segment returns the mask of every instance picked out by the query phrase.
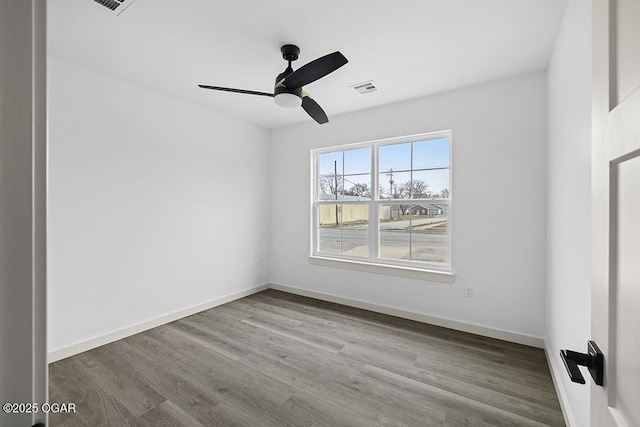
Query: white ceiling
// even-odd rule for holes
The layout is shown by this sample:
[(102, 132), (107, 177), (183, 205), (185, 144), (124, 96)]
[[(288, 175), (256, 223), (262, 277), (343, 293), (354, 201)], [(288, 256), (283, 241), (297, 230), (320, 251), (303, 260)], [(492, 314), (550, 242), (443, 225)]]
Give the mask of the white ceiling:
[[(300, 59), (293, 64), (294, 69), (320, 56), (338, 50), (348, 58), (349, 63), (330, 75), (305, 87), (331, 118), (339, 114), (370, 108), (511, 76), (546, 70), (567, 0), (370, 0), (364, 1), (310, 0), (253, 0), (237, 1), (195, 0), (137, 0), (118, 17), (91, 0), (50, 0), (48, 4), (49, 22), (49, 53), (56, 57), (81, 66), (269, 129), (311, 120), (302, 109), (286, 109), (276, 106), (271, 98), (198, 89), (197, 83), (272, 92), (275, 76), (287, 67), (279, 51), (281, 44), (292, 43), (301, 47)], [(350, 86), (373, 79), (381, 91), (360, 96)]]

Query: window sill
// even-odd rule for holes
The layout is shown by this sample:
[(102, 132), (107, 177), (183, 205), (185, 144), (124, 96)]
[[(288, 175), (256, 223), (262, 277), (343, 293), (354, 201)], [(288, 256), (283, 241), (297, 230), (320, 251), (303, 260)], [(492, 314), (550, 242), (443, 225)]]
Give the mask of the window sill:
[(455, 274), (451, 272), (424, 269), (382, 264), (326, 257), (314, 255), (308, 257), (311, 264), (319, 265), (337, 268), (342, 268), (359, 271), (396, 276), (422, 280), (453, 284), (455, 280)]

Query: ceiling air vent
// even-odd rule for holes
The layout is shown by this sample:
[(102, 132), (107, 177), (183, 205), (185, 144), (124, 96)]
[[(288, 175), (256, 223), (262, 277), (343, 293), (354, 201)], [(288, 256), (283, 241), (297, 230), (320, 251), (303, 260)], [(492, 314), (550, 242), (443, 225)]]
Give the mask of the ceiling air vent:
[(362, 83), (351, 86), (354, 90), (360, 94), (366, 94), (374, 92), (379, 90), (379, 88), (376, 83), (372, 81)]
[(94, 2), (103, 6), (113, 12), (114, 14), (119, 15), (136, 0), (93, 0)]

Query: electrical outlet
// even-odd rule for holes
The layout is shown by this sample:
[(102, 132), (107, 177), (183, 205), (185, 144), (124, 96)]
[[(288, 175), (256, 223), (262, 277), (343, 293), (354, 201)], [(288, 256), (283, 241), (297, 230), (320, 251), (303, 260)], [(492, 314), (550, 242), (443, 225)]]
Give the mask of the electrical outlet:
[(255, 269), (258, 270), (260, 269), (260, 265), (259, 262), (256, 262), (255, 265)]
[(467, 298), (473, 298), (473, 291), (474, 291), (472, 286), (466, 286), (464, 289), (464, 296)]

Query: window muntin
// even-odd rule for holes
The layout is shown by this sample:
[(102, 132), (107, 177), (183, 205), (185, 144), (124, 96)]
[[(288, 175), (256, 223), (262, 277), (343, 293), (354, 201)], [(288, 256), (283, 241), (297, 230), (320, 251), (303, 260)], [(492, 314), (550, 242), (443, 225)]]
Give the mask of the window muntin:
[(361, 196), (371, 199), (371, 147), (364, 147), (355, 149), (336, 151), (317, 154), (317, 198), (320, 200), (342, 200), (344, 195), (351, 196)]
[(393, 265), (427, 269), (450, 270), (450, 241), (451, 181), (450, 166), (451, 133), (448, 131), (313, 151), (315, 188), (313, 201), (312, 238), (312, 255)]
[(318, 207), (318, 252), (368, 258), (369, 254), (369, 208), (368, 204), (334, 203), (320, 203)]

